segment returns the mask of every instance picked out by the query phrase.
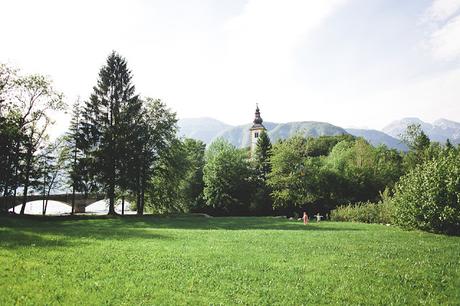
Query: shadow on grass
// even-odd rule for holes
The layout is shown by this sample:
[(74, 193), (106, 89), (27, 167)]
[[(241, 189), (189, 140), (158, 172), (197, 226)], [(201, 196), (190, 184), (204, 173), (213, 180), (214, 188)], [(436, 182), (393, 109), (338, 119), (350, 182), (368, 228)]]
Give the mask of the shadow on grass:
[(39, 247), (37, 248), (48, 247), (52, 248), (55, 247), (66, 247), (74, 245), (70, 240), (52, 238), (37, 234), (15, 229), (9, 229), (0, 232), (0, 248), (4, 248), (13, 249), (24, 247)]
[(319, 231), (323, 232), (336, 231), (359, 231), (360, 229), (352, 225), (338, 227), (333, 223), (323, 222), (319, 224), (310, 224), (306, 226), (300, 222), (288, 220), (284, 218), (264, 217), (224, 217), (208, 218), (200, 216), (183, 215), (169, 216), (154, 216), (150, 215), (142, 216), (90, 216), (86, 215), (68, 216), (29, 216), (9, 215), (0, 217), (0, 248), (6, 248), (10, 249), (36, 247), (44, 248), (81, 246), (92, 243), (96, 240), (127, 240), (131, 239), (154, 240), (175, 239), (171, 237), (152, 230), (153, 229), (194, 230), (265, 230), (300, 231)]
[(267, 217), (215, 217), (209, 218), (198, 216), (178, 215), (180, 216), (166, 216), (162, 217), (147, 215), (142, 217), (136, 216), (126, 216), (118, 218), (118, 222), (132, 226), (172, 229), (199, 230), (269, 230), (292, 231), (355, 231), (362, 230), (355, 226), (341, 227), (334, 226), (334, 223), (324, 222), (319, 224), (315, 222), (305, 226), (301, 221), (292, 221), (285, 218)]
[[(139, 216), (135, 215), (119, 216), (90, 216), (86, 215), (68, 216), (20, 216), (16, 215), (8, 217), (0, 217), (0, 227), (3, 223), (6, 227), (14, 228), (31, 227), (36, 227), (40, 230), (45, 230), (55, 229), (58, 231), (80, 236), (89, 232), (95, 233), (96, 236), (115, 236), (119, 235), (124, 236), (132, 231), (158, 228), (163, 229), (208, 230), (276, 230), (299, 231), (356, 231), (361, 230), (356, 226), (351, 225), (338, 227), (333, 223), (323, 222), (319, 224), (315, 223), (311, 223), (305, 226), (299, 221), (291, 221), (284, 218), (266, 217), (214, 217), (208, 218), (200, 216), (188, 215), (159, 216), (149, 215)], [(73, 230), (69, 231), (71, 227)]]
[(0, 216), (0, 248), (7, 248), (11, 249), (25, 247), (63, 247), (80, 246), (94, 242), (94, 240), (125, 240), (129, 239), (160, 240), (172, 239), (171, 237), (154, 232), (144, 227), (134, 227), (118, 222), (114, 219), (98, 216), (97, 218), (85, 216), (53, 217), (31, 216)]

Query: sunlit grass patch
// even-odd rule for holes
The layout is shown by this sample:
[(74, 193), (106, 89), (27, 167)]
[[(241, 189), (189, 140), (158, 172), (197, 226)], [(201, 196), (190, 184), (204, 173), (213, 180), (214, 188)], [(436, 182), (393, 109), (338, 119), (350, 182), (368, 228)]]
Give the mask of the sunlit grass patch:
[(0, 304), (83, 304), (87, 305), (116, 304), (134, 305), (147, 304), (321, 304), (325, 303), (354, 304), (401, 304), (405, 303), (460, 304), (460, 237), (450, 237), (371, 224), (323, 222), (304, 225), (299, 222), (273, 218), (207, 218), (182, 216), (166, 218), (129, 216), (124, 218), (89, 217), (73, 218), (0, 218)]

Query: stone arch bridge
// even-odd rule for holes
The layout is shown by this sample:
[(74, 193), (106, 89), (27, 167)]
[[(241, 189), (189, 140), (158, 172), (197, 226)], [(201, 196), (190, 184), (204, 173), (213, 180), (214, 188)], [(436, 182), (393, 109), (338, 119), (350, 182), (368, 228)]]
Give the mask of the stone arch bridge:
[[(75, 213), (81, 213), (85, 212), (86, 207), (96, 202), (105, 198), (105, 194), (75, 194)], [(6, 211), (15, 206), (22, 204), (24, 196), (20, 195), (15, 198), (11, 196), (4, 197), (0, 197), (0, 211), (2, 210)], [(56, 201), (72, 206), (72, 194), (65, 193), (67, 194), (56, 194), (48, 196), (48, 200), (52, 201)], [(26, 199), (27, 203), (32, 201), (43, 200), (45, 196), (41, 195), (29, 195)]]

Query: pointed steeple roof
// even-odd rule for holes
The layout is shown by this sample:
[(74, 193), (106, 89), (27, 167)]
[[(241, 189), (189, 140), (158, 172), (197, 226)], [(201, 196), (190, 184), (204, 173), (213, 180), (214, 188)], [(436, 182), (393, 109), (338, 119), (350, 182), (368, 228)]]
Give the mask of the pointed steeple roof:
[(258, 103), (256, 103), (256, 105), (255, 118), (253, 122), (253, 127), (252, 125), (251, 129), (265, 129), (265, 128), (262, 123), (263, 123), (263, 120), (260, 115), (260, 110), (258, 106)]

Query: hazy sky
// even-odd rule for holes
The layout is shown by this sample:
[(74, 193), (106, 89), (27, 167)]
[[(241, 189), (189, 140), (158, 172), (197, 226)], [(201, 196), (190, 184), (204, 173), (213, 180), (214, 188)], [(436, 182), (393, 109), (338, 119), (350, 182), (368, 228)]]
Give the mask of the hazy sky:
[[(233, 124), (247, 123), (253, 119), (255, 103), (259, 102), (264, 120), (278, 122), (311, 120), (328, 122), (345, 127), (367, 127), (379, 129), (393, 120), (415, 115), (428, 122), (443, 117), (460, 122), (460, 0), (298, 0), (271, 0), (95, 1), (42, 1), (0, 0), (0, 61), (20, 67), (26, 73), (36, 72), (51, 76), (57, 89), (64, 92), (70, 105), (79, 94), (83, 100), (87, 98), (96, 82), (98, 71), (111, 51), (115, 50), (125, 56), (133, 73), (137, 91), (143, 95), (162, 99), (182, 118), (208, 116)], [(68, 117), (59, 116), (58, 128), (63, 128)]]

